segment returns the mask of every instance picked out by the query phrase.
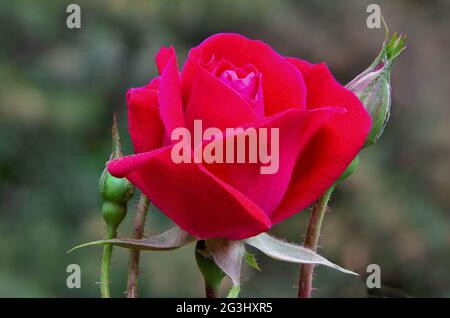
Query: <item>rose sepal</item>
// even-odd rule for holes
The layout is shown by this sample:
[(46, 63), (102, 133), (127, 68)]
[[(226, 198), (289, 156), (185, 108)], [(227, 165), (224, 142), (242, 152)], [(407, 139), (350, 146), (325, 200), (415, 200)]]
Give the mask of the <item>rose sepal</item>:
[[(335, 264), (313, 251), (298, 244), (290, 243), (265, 233), (242, 240), (236, 241), (221, 239), (211, 239), (205, 240), (200, 252), (196, 247), (196, 253), (201, 252), (202, 256), (209, 258), (214, 261), (214, 264), (227, 276), (232, 280), (232, 286), (227, 297), (234, 298), (239, 295), (242, 260), (247, 259), (246, 254), (245, 244), (255, 248), (270, 257), (282, 261), (300, 264), (307, 264), (324, 265), (347, 274), (356, 275), (359, 274), (343, 268)], [(119, 238), (108, 240), (100, 240), (86, 243), (77, 246), (68, 251), (68, 253), (84, 247), (98, 245), (110, 244), (121, 247), (138, 250), (165, 251), (176, 249), (186, 245), (192, 244), (198, 241), (195, 237), (177, 227), (171, 229), (158, 235), (137, 240), (123, 238)], [(215, 279), (218, 280), (220, 275), (215, 275)]]

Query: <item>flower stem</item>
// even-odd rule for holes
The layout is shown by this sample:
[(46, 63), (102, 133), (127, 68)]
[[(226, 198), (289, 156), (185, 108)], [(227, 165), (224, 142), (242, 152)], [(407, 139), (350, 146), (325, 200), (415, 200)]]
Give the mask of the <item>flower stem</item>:
[[(102, 298), (110, 298), (110, 286), (109, 288), (110, 279), (109, 279), (111, 259), (113, 248), (113, 244), (105, 244), (103, 250), (101, 265), (100, 288)], [(116, 228), (111, 226), (107, 226), (107, 233), (105, 239), (114, 239), (117, 235)]]
[(196, 245), (195, 252), (195, 258), (199, 269), (202, 274), (204, 279), (205, 293), (206, 298), (220, 298), (220, 287), (223, 280), (225, 276), (224, 272), (219, 268), (213, 259), (209, 254), (204, 240), (199, 240)]
[[(312, 210), (308, 227), (305, 241), (304, 246), (314, 251), (316, 251), (318, 245), (323, 219), (327, 206), (329, 200), (331, 195), (335, 188), (334, 184), (321, 196), (314, 206)], [(299, 286), (298, 295), (299, 298), (311, 298), (312, 288), (312, 281), (313, 277), (314, 265), (312, 264), (302, 264), (300, 268)]]
[[(138, 277), (139, 273), (140, 251), (131, 249), (129, 257), (128, 277), (127, 290), (127, 298), (138, 298)], [(132, 238), (135, 239), (141, 239), (143, 235), (146, 217), (149, 205), (149, 201), (147, 197), (143, 194), (141, 194), (137, 209), (137, 213), (134, 220), (134, 228)]]
[(205, 282), (205, 283), (205, 294), (206, 298), (220, 298), (220, 285), (207, 284), (209, 283)]

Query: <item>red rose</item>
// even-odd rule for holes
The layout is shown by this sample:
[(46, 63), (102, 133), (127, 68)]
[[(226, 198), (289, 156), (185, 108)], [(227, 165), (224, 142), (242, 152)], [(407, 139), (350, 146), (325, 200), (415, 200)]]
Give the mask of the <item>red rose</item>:
[[(183, 69), (179, 74), (174, 48), (162, 48), (155, 57), (160, 75), (144, 87), (131, 89), (127, 93), (129, 116), (129, 129), (136, 154), (109, 162), (108, 169), (115, 177), (126, 177), (179, 226), (200, 239), (221, 238), (236, 240), (256, 235), (267, 230), (273, 225), (300, 211), (312, 203), (335, 182), (362, 147), (370, 129), (370, 117), (356, 96), (337, 82), (324, 64), (312, 64), (298, 59), (282, 57), (263, 42), (251, 40), (237, 34), (216, 34), (190, 51)], [(170, 137), (174, 128), (185, 127), (192, 130), (194, 119), (201, 119), (204, 127), (216, 127), (223, 130), (229, 127), (279, 128), (279, 170), (273, 174), (260, 174), (259, 164), (245, 163), (234, 164), (224, 163), (175, 163), (171, 157), (172, 144)]]

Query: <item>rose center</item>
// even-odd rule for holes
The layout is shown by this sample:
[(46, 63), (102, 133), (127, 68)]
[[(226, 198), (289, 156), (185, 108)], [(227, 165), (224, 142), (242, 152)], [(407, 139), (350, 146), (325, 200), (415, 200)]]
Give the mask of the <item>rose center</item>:
[(250, 72), (243, 76), (239, 76), (235, 70), (225, 70), (217, 77), (220, 79), (232, 88), (247, 98), (251, 99), (255, 99), (257, 94), (259, 81), (259, 76), (254, 72)]

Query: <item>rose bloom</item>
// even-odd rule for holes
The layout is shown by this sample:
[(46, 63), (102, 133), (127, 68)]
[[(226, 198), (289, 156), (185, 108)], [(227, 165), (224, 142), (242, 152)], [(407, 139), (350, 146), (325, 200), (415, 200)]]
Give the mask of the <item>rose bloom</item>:
[[(218, 238), (237, 240), (253, 236), (268, 230), (273, 225), (302, 210), (312, 203), (336, 181), (363, 146), (371, 126), (370, 117), (356, 96), (335, 80), (325, 64), (311, 64), (303, 60), (281, 56), (265, 43), (249, 39), (238, 34), (215, 34), (191, 50), (180, 74), (174, 47), (160, 49), (156, 56), (156, 62), (160, 75), (143, 87), (129, 89), (127, 96), (129, 131), (136, 154), (107, 163), (109, 172), (116, 177), (126, 177), (181, 228), (201, 239)], [(192, 129), (194, 120), (202, 120), (203, 128), (216, 127), (222, 130), (231, 127), (279, 128), (279, 170), (273, 174), (261, 174), (259, 163), (174, 163), (171, 157), (172, 142), (170, 137), (173, 130), (180, 127)]]

